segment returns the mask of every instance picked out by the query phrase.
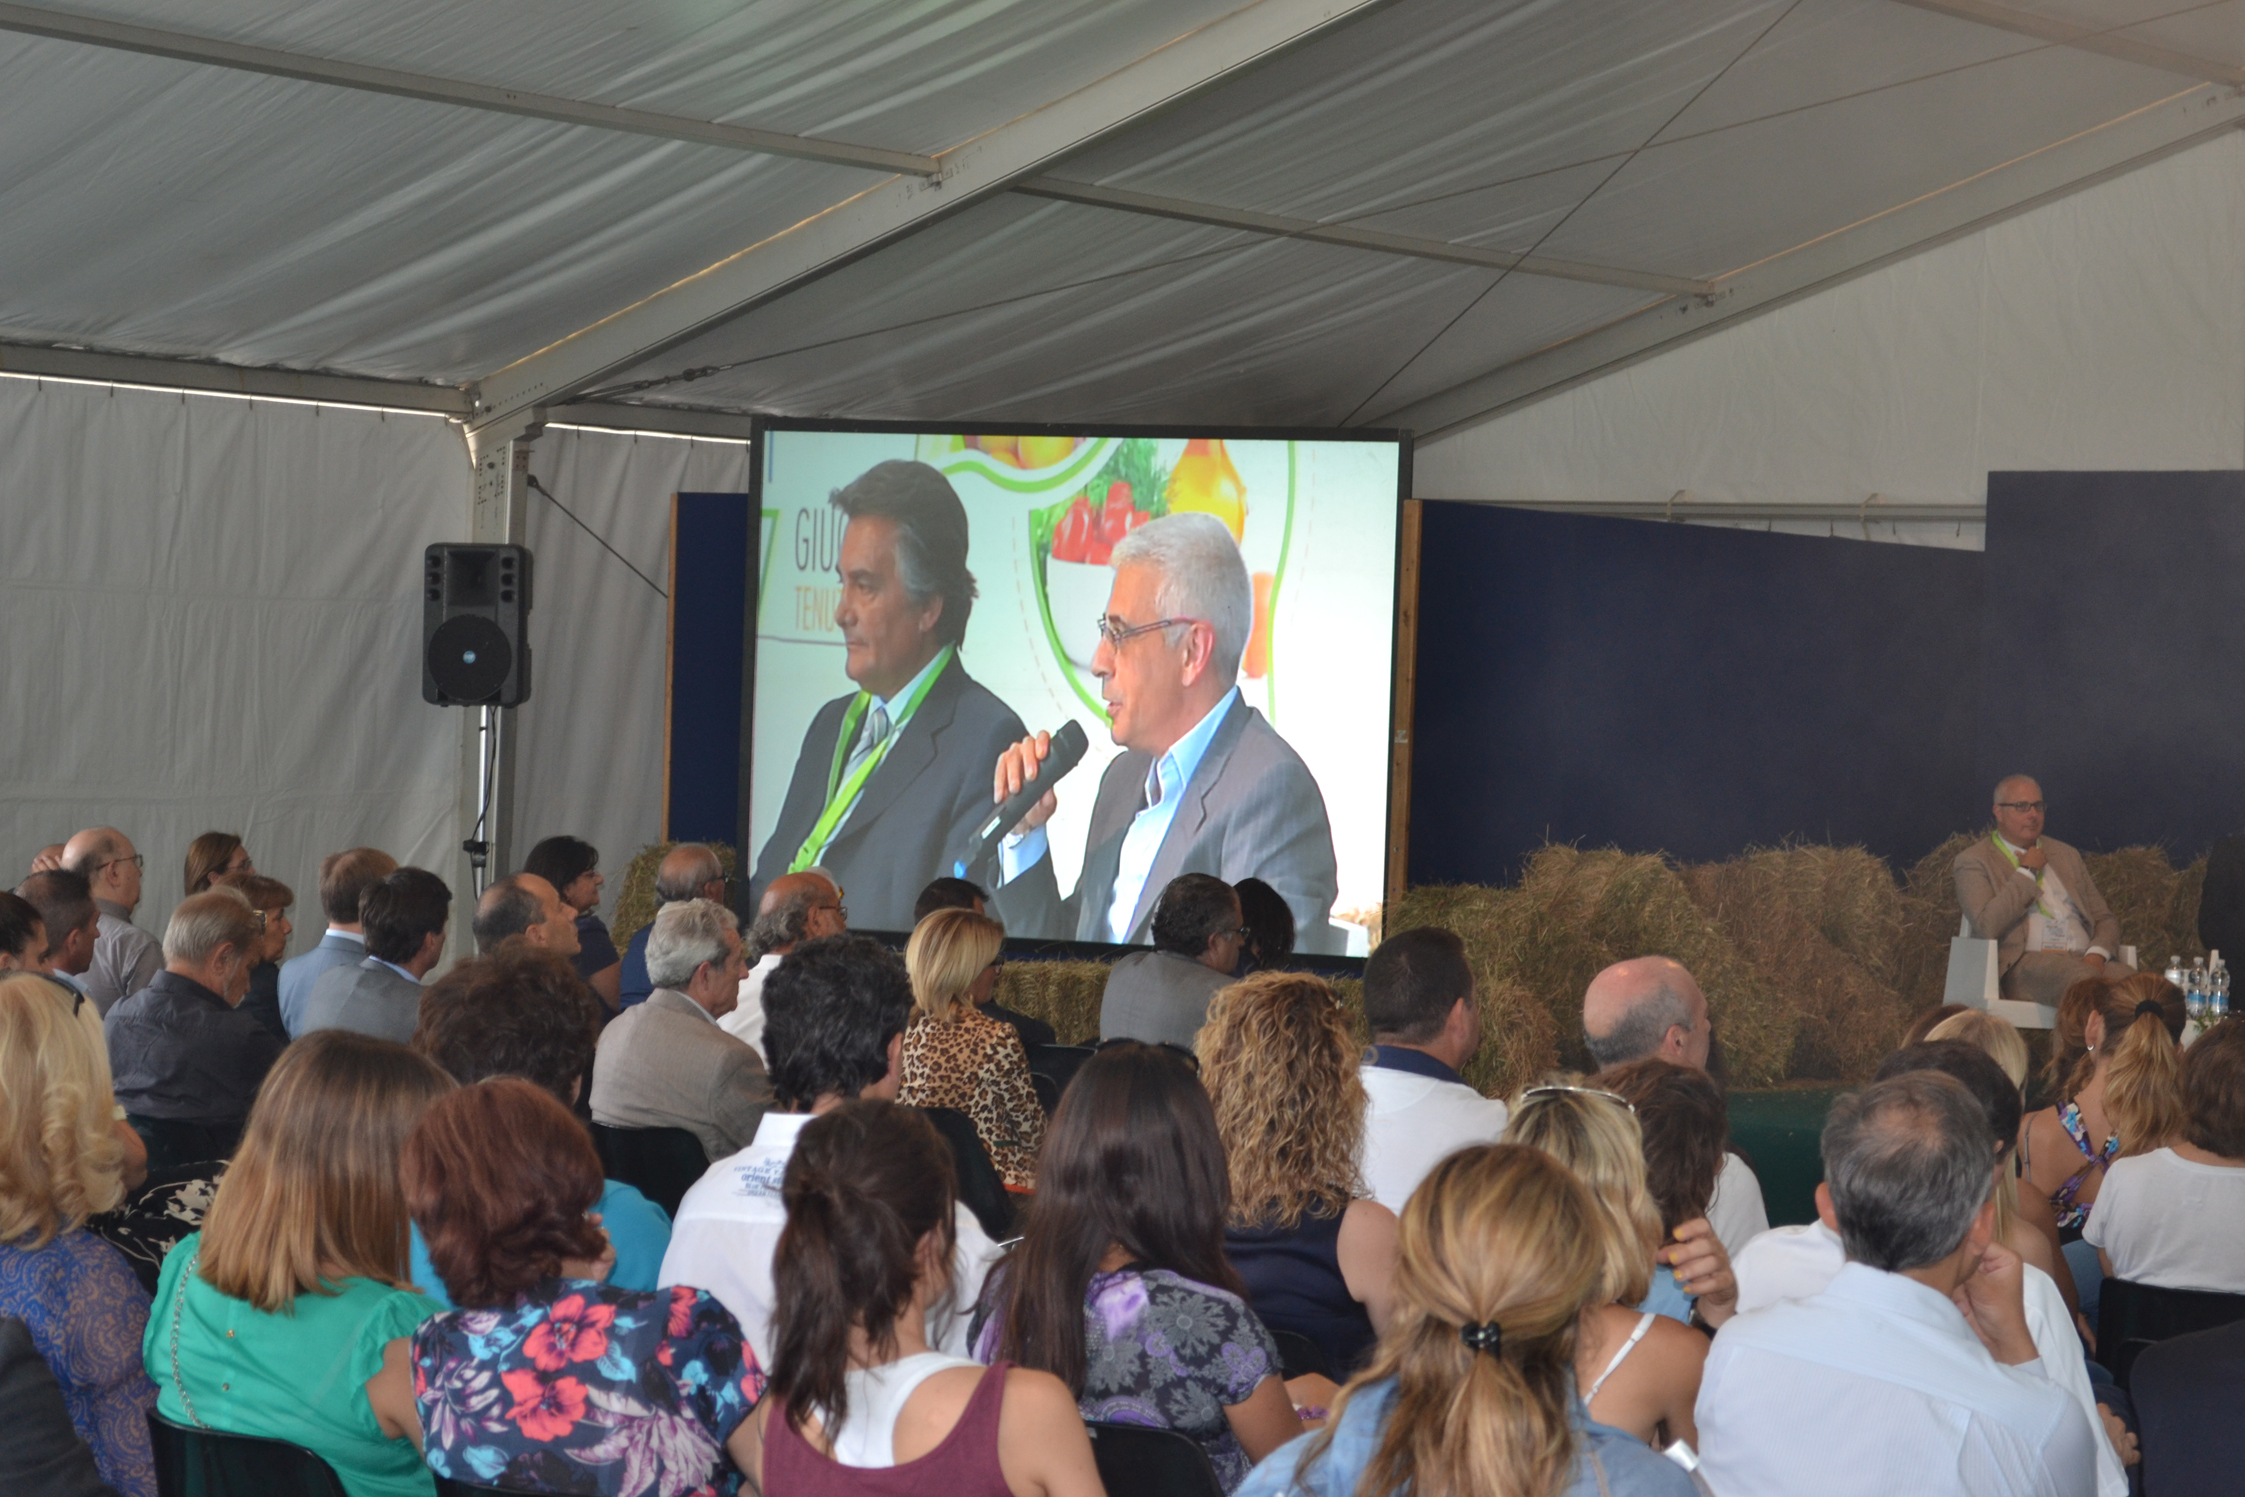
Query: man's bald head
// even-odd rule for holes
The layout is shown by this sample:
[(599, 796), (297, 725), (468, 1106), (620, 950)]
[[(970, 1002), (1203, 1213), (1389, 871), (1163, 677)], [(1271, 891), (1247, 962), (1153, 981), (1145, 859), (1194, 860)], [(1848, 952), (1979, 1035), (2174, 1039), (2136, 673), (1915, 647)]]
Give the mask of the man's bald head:
[(2024, 774), (2011, 774), (1998, 782), (1993, 797), (1993, 813), (1998, 832), (2015, 847), (2030, 848), (2037, 844), (2044, 826), (2045, 812), (2042, 789), (2032, 777)]
[(87, 877), (96, 898), (108, 900), (130, 911), (141, 901), (141, 869), (133, 842), (116, 828), (101, 826), (79, 831), (65, 845), (61, 867)]
[(479, 955), (488, 955), (510, 937), (523, 936), (533, 945), (562, 956), (574, 956), (580, 948), (572, 911), (567, 911), (550, 881), (533, 874), (519, 873), (493, 883), (478, 901), (472, 925)]
[(722, 867), (714, 851), (703, 843), (681, 843), (667, 853), (659, 866), (656, 881), (656, 895), (665, 904), (700, 898), (722, 901), (722, 890), (710, 894), (706, 886), (723, 881)]
[(1586, 1044), (1601, 1069), (1653, 1056), (1705, 1070), (1711, 1035), (1705, 995), (1684, 965), (1665, 956), (1646, 956), (1618, 963), (1599, 972), (1585, 991), (1583, 1022)]
[(792, 950), (800, 942), (843, 933), (846, 928), (841, 891), (828, 874), (812, 869), (775, 878), (760, 898), (757, 915), (748, 933), (748, 946), (752, 959)]

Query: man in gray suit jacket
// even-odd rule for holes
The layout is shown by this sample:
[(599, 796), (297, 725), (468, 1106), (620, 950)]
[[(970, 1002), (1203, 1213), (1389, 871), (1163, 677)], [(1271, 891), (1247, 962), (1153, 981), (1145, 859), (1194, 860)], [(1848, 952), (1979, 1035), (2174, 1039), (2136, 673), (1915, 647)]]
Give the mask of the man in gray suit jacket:
[(2113, 983), (2132, 975), (2134, 969), (2113, 959), (2120, 943), (2121, 929), (2075, 848), (2042, 835), (2045, 807), (2039, 784), (2025, 775), (2012, 775), (1999, 782), (1994, 795), (1995, 832), (1961, 852), (1951, 867), (1959, 902), (1975, 937), (1996, 940), (2003, 996), (2054, 1007), (2071, 984), (2091, 975)]
[(696, 1134), (710, 1160), (722, 1159), (748, 1146), (774, 1099), (770, 1081), (757, 1050), (722, 1029), (717, 1021), (734, 1008), (744, 970), (737, 918), (721, 904), (699, 899), (665, 905), (657, 915), (647, 945), (647, 966), (655, 987), (646, 1001), (623, 1011), (599, 1036), (589, 1106), (595, 1122), (618, 1128), (682, 1128)]
[[(1234, 884), (1253, 875), (1274, 887), (1295, 915), (1299, 950), (1337, 952), (1341, 941), (1329, 918), (1337, 887), (1336, 859), (1322, 794), (1302, 759), (1239, 694), (1235, 680), (1252, 622), (1252, 588), (1237, 546), (1222, 522), (1206, 514), (1183, 512), (1144, 524), (1114, 548), (1115, 577), (1093, 664), (1109, 714), (1113, 741), (1126, 749), (1110, 762), (1097, 789), (1077, 891), (1061, 899), (1042, 829), (1058, 803), (1050, 793), (1022, 821), (1000, 853), (993, 903), (1013, 934), (1143, 944), (1159, 892), (1179, 874), (1198, 871)], [(1043, 731), (1008, 748), (995, 764), (993, 804), (1034, 780), (1051, 738)]]
[(334, 968), (359, 966), (366, 958), (366, 938), (360, 916), (360, 901), (368, 886), (398, 869), (394, 858), (377, 848), (359, 847), (328, 855), (321, 863), (318, 893), (329, 926), (317, 946), (284, 962), (279, 973), (279, 1001), (283, 1024), (292, 1037), (301, 1030), (303, 1009), (318, 978)]
[(1244, 944), (1241, 905), (1231, 886), (1207, 874), (1185, 874), (1170, 882), (1160, 894), (1150, 925), (1156, 949), (1125, 954), (1113, 964), (1103, 989), (1099, 1026), (1100, 1040), (1130, 1039), (1192, 1050), (1214, 995), (1233, 981)]
[(440, 878), (427, 870), (404, 866), (375, 881), (362, 892), (358, 907), (369, 953), (361, 963), (330, 968), (316, 979), (301, 1011), (296, 1037), (324, 1028), (347, 1029), (400, 1043), (409, 1042), (417, 1026), (423, 979), (443, 957), (451, 895)]

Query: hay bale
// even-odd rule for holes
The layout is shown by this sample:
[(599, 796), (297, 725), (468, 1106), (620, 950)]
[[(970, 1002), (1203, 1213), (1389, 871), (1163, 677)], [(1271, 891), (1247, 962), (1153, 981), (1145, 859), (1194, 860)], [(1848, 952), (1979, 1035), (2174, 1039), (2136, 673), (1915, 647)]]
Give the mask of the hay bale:
[(1110, 964), (1098, 961), (1059, 961), (1027, 960), (1007, 962), (998, 975), (996, 998), (1000, 1004), (1052, 1024), (1060, 1044), (1088, 1045), (1098, 1043), (1100, 1004)]
[[(2105, 853), (2083, 853), (2083, 861), (2121, 927), (2121, 941), (2139, 946), (2139, 960), (2156, 970), (2164, 967), (2168, 955), (2180, 948), (2171, 923), (2178, 874), (2163, 848), (2136, 846)], [(2184, 940), (2196, 938), (2193, 930)]]
[(2149, 948), (2140, 949), (2139, 956), (2147, 970), (2164, 970), (2166, 956), (2178, 954), (2187, 959), (2207, 955), (2198, 931), (2198, 920), (2208, 862), (2207, 856), (2202, 856), (2177, 875), (2166, 922), (2170, 949), (2160, 953), (2156, 963)]
[[(679, 843), (661, 842), (642, 848), (627, 864), (618, 882), (610, 923), (611, 934), (620, 951), (637, 931), (651, 923), (659, 906), (654, 889), (656, 874), (662, 859)], [(708, 844), (716, 854), (725, 873), (730, 876), (736, 872), (736, 856), (731, 846), (723, 843)]]

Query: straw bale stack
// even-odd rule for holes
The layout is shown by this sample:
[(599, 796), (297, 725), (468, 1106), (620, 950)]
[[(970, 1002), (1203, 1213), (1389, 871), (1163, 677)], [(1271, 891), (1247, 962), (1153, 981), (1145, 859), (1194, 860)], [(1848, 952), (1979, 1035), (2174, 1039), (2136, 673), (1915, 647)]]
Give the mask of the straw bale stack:
[[(651, 923), (659, 906), (653, 887), (661, 859), (678, 844), (674, 842), (661, 842), (644, 847), (627, 865), (618, 883), (609, 924), (612, 937), (620, 951), (636, 932)], [(725, 873), (729, 876), (736, 872), (736, 856), (730, 844), (708, 843), (716, 854)]]

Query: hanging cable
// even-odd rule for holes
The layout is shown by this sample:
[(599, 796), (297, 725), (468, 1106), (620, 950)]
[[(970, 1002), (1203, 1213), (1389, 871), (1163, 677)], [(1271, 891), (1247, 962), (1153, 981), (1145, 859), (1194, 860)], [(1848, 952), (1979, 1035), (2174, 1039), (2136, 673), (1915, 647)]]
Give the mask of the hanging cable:
[(543, 496), (604, 549), (643, 581), (658, 595), (667, 599), (668, 593), (619, 552), (556, 497), (533, 474), (526, 477), (527, 486)]

